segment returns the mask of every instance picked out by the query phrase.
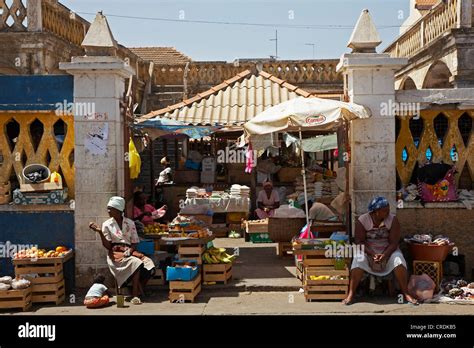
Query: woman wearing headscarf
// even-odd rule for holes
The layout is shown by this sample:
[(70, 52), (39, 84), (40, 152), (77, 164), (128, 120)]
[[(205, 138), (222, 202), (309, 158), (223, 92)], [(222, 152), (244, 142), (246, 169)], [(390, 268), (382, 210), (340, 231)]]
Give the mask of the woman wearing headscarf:
[(257, 198), (257, 208), (255, 212), (260, 219), (264, 219), (273, 216), (275, 209), (278, 209), (280, 205), (280, 201), (279, 196), (277, 191), (273, 189), (273, 185), (271, 181), (267, 180), (263, 183), (263, 190), (260, 191)]
[(143, 290), (147, 282), (153, 274), (155, 266), (152, 260), (140, 253), (136, 251), (139, 240), (135, 225), (133, 221), (123, 216), (125, 208), (125, 202), (124, 198), (115, 196), (110, 199), (107, 205), (107, 208), (110, 218), (103, 223), (101, 229), (94, 223), (90, 223), (89, 227), (98, 233), (101, 239), (103, 246), (108, 250), (107, 263), (111, 272), (115, 278), (118, 286), (120, 288), (131, 280), (132, 282), (132, 304), (142, 304), (139, 295)]
[(352, 304), (354, 295), (365, 272), (377, 276), (385, 276), (393, 272), (398, 282), (401, 291), (406, 301), (417, 305), (416, 300), (408, 294), (407, 283), (408, 285), (407, 267), (406, 262), (399, 248), (400, 232), (400, 225), (398, 220), (395, 215), (390, 214), (389, 202), (383, 197), (376, 197), (370, 203), (368, 207), (368, 213), (361, 215), (356, 222), (355, 227), (355, 243), (363, 246), (363, 252), (354, 256), (351, 268), (349, 291), (347, 298), (342, 301), (347, 305)]

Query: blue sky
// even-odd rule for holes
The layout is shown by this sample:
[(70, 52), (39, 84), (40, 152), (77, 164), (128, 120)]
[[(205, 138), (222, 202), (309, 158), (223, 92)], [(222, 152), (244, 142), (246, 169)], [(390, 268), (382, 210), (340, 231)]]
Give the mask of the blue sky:
[[(265, 58), (275, 54), (275, 42), (270, 40), (278, 29), (278, 59), (313, 59), (313, 46), (305, 44), (315, 44), (314, 58), (339, 58), (342, 53), (350, 51), (346, 46), (352, 30), (363, 8), (369, 9), (383, 41), (379, 47), (379, 51), (387, 46), (398, 35), (399, 27), (409, 15), (409, 0), (61, 0), (59, 1), (91, 22), (94, 16), (90, 14), (102, 9), (108, 20), (117, 41), (128, 47), (151, 46), (173, 46), (195, 60), (220, 60), (231, 61), (237, 58)], [(266, 24), (269, 26), (206, 24), (184, 22), (183, 19), (195, 21), (230, 22)], [(176, 21), (166, 21), (115, 17), (111, 15), (169, 19)], [(311, 25), (310, 29), (300, 28)]]

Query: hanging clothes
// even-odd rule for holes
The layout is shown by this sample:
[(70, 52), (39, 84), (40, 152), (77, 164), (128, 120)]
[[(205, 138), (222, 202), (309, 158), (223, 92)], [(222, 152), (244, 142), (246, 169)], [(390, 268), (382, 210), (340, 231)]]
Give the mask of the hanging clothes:
[(135, 179), (139, 176), (141, 168), (141, 159), (139, 154), (136, 148), (132, 138), (130, 136), (129, 147), (129, 159), (130, 177), (131, 179)]

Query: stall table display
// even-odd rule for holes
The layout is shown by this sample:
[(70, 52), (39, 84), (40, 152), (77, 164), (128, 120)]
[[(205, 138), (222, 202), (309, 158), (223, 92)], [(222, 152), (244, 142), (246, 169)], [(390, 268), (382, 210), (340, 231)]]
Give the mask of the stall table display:
[(32, 303), (54, 302), (57, 305), (65, 301), (65, 284), (63, 270), (64, 263), (71, 259), (73, 255), (73, 250), (66, 251), (64, 247), (57, 247), (62, 252), (55, 252), (51, 251), (44, 254), (44, 251), (33, 248), (33, 258), (26, 257), (26, 255), (32, 255), (27, 252), (18, 252), (13, 261), (16, 275), (24, 276), (27, 280), (31, 281), (32, 287)]

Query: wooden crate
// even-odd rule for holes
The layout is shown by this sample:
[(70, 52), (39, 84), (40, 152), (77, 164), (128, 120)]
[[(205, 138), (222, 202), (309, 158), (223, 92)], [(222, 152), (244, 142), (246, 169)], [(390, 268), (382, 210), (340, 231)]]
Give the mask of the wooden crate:
[(199, 265), (203, 264), (202, 263), (202, 256), (206, 249), (204, 245), (180, 245), (178, 249), (179, 259), (184, 260), (196, 260)]
[(178, 301), (179, 302), (187, 302), (185, 301), (193, 302), (201, 290), (201, 276), (199, 273), (197, 277), (190, 281), (170, 281), (169, 284), (170, 290), (169, 294), (169, 298), (170, 302)]
[(277, 248), (277, 255), (281, 257), (284, 256), (290, 256), (293, 254), (293, 250), (292, 243), (290, 242), (279, 242)]
[(312, 254), (304, 255), (303, 260), (303, 266), (306, 267), (312, 267), (310, 266), (319, 267), (330, 267), (334, 268), (335, 263), (335, 259), (333, 258), (326, 258), (325, 254), (326, 250), (314, 250), (310, 252)]
[(262, 220), (257, 220), (251, 221), (253, 220), (247, 221), (245, 222), (246, 226), (246, 232), (249, 233), (268, 233), (268, 219), (264, 219)]
[[(13, 260), (15, 267), (15, 275), (20, 275), (27, 279), (31, 281), (32, 285), (39, 284), (54, 284), (63, 280), (63, 264), (60, 262), (52, 262), (48, 263), (40, 262), (43, 260), (39, 258), (37, 262), (29, 261), (29, 263), (23, 264), (18, 264), (16, 261), (18, 260)], [(29, 276), (36, 273), (37, 277)], [(26, 261), (25, 259), (20, 261)]]
[(165, 278), (162, 270), (160, 269), (156, 269), (155, 274), (152, 278), (148, 281), (147, 286), (161, 286), (165, 284)]
[(204, 264), (203, 269), (203, 278), (204, 282), (220, 282), (226, 284), (232, 277), (232, 263), (228, 263), (226, 264)]
[(30, 287), (22, 290), (14, 290), (0, 291), (0, 309), (7, 309), (18, 308), (24, 311), (28, 311), (31, 307), (32, 301), (32, 288)]
[[(347, 268), (344, 270), (336, 270), (329, 268), (325, 269), (320, 267), (305, 267), (304, 278), (304, 292), (306, 301), (317, 300), (341, 300), (347, 297), (349, 282), (349, 271)], [(310, 276), (322, 276), (320, 275), (337, 276), (345, 276), (347, 279), (339, 280), (311, 280)]]
[(64, 280), (55, 283), (47, 284), (36, 284), (32, 286), (32, 303), (40, 303), (51, 302), (57, 305), (65, 301), (65, 291)]

